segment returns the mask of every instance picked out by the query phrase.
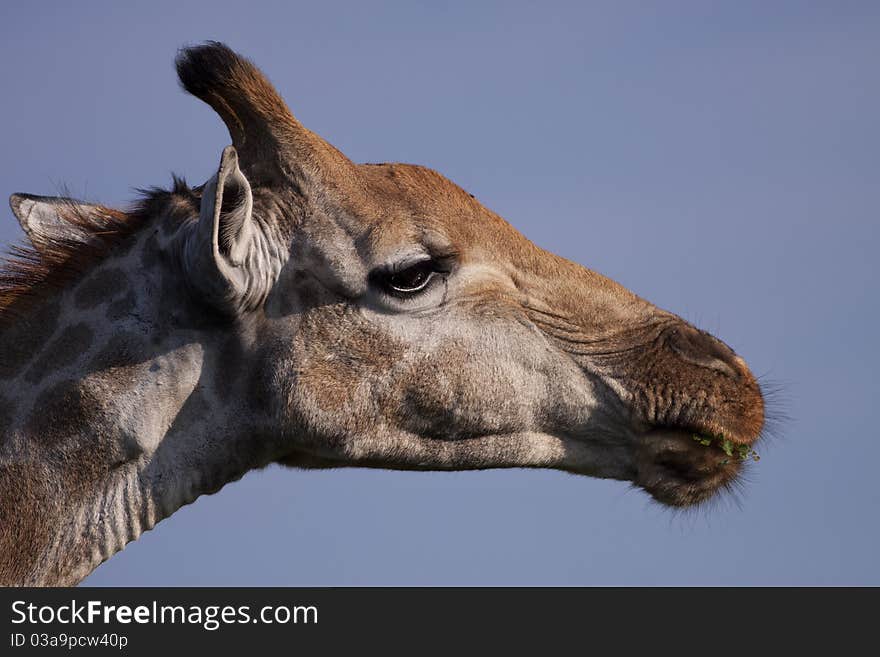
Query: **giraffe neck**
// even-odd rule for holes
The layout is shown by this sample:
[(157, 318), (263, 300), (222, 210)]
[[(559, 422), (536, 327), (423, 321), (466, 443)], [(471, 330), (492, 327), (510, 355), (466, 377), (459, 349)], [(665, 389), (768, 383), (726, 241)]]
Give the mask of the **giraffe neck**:
[(247, 373), (247, 339), (190, 302), (162, 239), (172, 239), (150, 223), (131, 239), (131, 246), (109, 256), (71, 286), (0, 331), (0, 515), (0, 584), (69, 585), (80, 581), (107, 558), (180, 507), (273, 460), (272, 441), (253, 439), (262, 429), (254, 402), (259, 386)]

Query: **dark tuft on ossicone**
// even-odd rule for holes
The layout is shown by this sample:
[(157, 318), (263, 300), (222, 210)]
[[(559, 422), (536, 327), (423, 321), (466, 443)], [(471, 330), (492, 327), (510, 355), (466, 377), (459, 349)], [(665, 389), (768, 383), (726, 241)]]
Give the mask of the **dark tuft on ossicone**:
[(187, 92), (208, 102), (206, 96), (214, 92), (219, 87), (223, 87), (243, 69), (255, 70), (254, 65), (237, 54), (224, 44), (216, 41), (209, 41), (202, 45), (181, 49), (176, 57), (175, 64), (180, 84)]

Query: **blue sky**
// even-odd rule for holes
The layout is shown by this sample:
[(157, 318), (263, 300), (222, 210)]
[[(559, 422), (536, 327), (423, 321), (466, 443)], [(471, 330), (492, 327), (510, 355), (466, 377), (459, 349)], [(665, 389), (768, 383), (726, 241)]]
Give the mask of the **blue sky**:
[[(297, 472), (272, 466), (183, 509), (98, 569), (86, 582), (96, 585), (429, 585), (880, 584), (878, 377), (878, 190), (880, 186), (880, 38), (880, 4), (868, 2), (274, 3), (8, 3), (0, 27), (1, 124), (0, 192), (54, 193), (64, 184), (76, 195), (114, 205), (133, 199), (133, 188), (167, 183), (173, 170), (198, 185), (211, 175), (229, 135), (209, 108), (178, 90), (171, 63), (178, 47), (207, 39), (222, 40), (259, 63), (303, 122), (358, 161), (404, 161), (430, 165), (466, 188), (541, 246), (595, 269), (726, 340), (760, 374), (783, 385), (780, 404), (789, 417), (778, 439), (764, 445), (740, 502), (676, 516), (625, 485), (553, 472), (405, 473), (378, 471)], [(8, 210), (0, 241), (9, 245), (22, 237)]]

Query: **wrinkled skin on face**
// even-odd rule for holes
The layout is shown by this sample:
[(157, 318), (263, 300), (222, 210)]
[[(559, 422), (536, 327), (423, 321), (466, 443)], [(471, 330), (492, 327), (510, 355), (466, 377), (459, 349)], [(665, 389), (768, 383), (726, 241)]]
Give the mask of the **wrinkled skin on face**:
[(735, 479), (741, 465), (717, 447), (698, 444), (691, 435), (721, 436), (737, 445), (751, 445), (762, 431), (764, 408), (760, 389), (743, 360), (723, 343), (594, 272), (538, 248), (466, 192), (430, 169), (405, 164), (357, 165), (298, 123), (271, 86), (252, 65), (217, 43), (183, 52), (178, 67), (184, 87), (213, 106), (229, 126), (235, 147), (225, 151), (218, 176), (205, 187), (198, 229), (184, 237), (181, 248), (195, 293), (226, 312), (229, 331), (248, 331), (260, 391), (280, 440), (279, 462), (298, 467), (356, 466), (413, 469), (472, 469), (502, 467), (544, 467), (635, 482), (664, 504), (683, 506), (700, 502)]

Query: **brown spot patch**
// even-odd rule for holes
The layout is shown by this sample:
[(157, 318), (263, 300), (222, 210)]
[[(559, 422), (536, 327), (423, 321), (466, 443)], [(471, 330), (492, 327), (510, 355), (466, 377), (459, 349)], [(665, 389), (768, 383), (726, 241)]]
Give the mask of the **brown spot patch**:
[(114, 393), (113, 385), (132, 383), (124, 372), (111, 381), (92, 379), (85, 382), (74, 379), (65, 379), (43, 391), (37, 398), (26, 420), (24, 431), (34, 437), (33, 444), (40, 453), (37, 460), (55, 471), (50, 477), (57, 478), (63, 473), (65, 502), (74, 502), (94, 492), (95, 482), (105, 477), (109, 469), (126, 458), (128, 446), (115, 440), (108, 440), (110, 426), (115, 419), (108, 413), (106, 402)]
[(128, 287), (128, 280), (124, 271), (117, 267), (111, 267), (96, 272), (85, 280), (79, 287), (75, 295), (74, 301), (77, 308), (82, 309), (90, 309), (111, 299)]
[(2, 355), (0, 355), (0, 379), (7, 379), (17, 376), (21, 371), (43, 347), (55, 331), (60, 313), (60, 303), (56, 298), (39, 308), (34, 314), (28, 317), (21, 317), (15, 322), (0, 330), (0, 345), (2, 345)]
[(78, 433), (87, 429), (93, 423), (94, 418), (101, 408), (97, 400), (76, 380), (66, 379), (44, 390), (36, 399), (27, 420), (27, 431), (38, 437), (44, 446), (50, 446), (63, 440), (65, 435)]
[(36, 383), (52, 372), (72, 364), (90, 347), (93, 339), (93, 332), (86, 323), (79, 323), (65, 329), (59, 337), (55, 339), (31, 366), (25, 377), (30, 383)]
[(133, 290), (130, 290), (125, 296), (111, 303), (107, 310), (107, 318), (113, 321), (117, 321), (129, 314), (135, 309), (137, 297)]
[(132, 332), (123, 332), (113, 336), (89, 362), (88, 367), (90, 371), (97, 372), (109, 369), (127, 366), (134, 362), (139, 351), (142, 347), (143, 339)]

